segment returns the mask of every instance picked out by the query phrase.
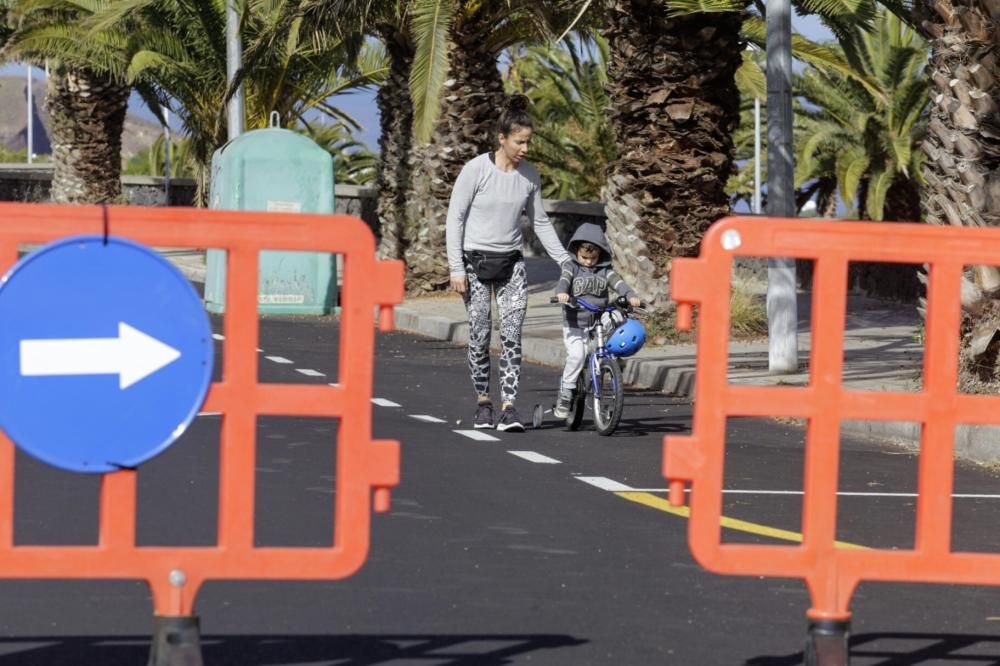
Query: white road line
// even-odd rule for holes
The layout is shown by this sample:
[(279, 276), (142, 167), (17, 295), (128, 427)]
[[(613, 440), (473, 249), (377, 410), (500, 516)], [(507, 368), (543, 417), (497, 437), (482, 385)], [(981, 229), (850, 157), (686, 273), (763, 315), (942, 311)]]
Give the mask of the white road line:
[(281, 364), (291, 364), (292, 361), (283, 357), (277, 356), (266, 356), (265, 358), (273, 362)]
[(498, 438), (480, 431), (481, 430), (454, 430), (454, 432), (474, 440), (485, 441), (499, 441)]
[(311, 369), (296, 368), (296, 371), (304, 375), (308, 376), (317, 377), (322, 377), (326, 375), (321, 372)]
[(223, 412), (215, 411), (202, 411), (198, 413), (198, 416), (221, 416)]
[(508, 453), (534, 463), (553, 464), (560, 464), (561, 461), (555, 459), (533, 451), (516, 451), (510, 450)]
[(412, 418), (422, 421), (430, 423), (445, 423), (446, 421), (442, 419), (433, 416), (427, 415), (408, 415)]
[(218, 340), (224, 340), (225, 338), (223, 335), (215, 333), (212, 334), (213, 339)]
[(574, 478), (604, 490), (615, 492), (633, 491), (634, 489), (626, 485), (605, 477), (577, 476)]
[[(836, 494), (842, 497), (874, 497), (897, 498), (918, 498), (918, 493), (885, 492), (841, 491)], [(766, 490), (744, 489), (724, 489), (722, 494), (765, 495), (803, 495), (803, 491), (797, 490)], [(956, 499), (1000, 499), (1000, 494), (976, 494), (956, 493), (951, 496)], [(639, 492), (662, 493), (668, 492), (668, 488), (638, 488), (633, 490)], [(690, 487), (685, 491), (690, 492)]]
[(374, 405), (385, 407), (402, 407), (399, 404), (387, 399), (381, 398), (372, 398), (371, 401)]

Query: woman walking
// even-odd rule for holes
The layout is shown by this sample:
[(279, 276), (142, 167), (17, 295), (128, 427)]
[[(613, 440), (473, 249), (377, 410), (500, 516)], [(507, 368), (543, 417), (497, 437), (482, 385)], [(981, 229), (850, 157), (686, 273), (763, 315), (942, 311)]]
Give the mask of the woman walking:
[(509, 99), (499, 118), (498, 150), (480, 155), (465, 164), (453, 187), (447, 217), (446, 238), (451, 287), (463, 297), (469, 322), (468, 362), (477, 399), (474, 428), (494, 428), (494, 412), (490, 394), (491, 296), (495, 295), (500, 321), (501, 350), (499, 361), (501, 412), (495, 426), (499, 431), (525, 431), (514, 407), (518, 388), (521, 360), (521, 335), (527, 303), (527, 282), (521, 249), (524, 241), (519, 222), (523, 211), (532, 222), (535, 232), (549, 256), (558, 263), (569, 259), (542, 206), (539, 174), (525, 159), (533, 130), (525, 96), (516, 96)]

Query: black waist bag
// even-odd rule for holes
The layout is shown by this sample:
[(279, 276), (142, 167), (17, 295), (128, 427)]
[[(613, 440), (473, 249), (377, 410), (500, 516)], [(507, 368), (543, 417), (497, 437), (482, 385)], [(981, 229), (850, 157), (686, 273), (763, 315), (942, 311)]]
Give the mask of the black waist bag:
[(522, 258), (522, 253), (518, 251), (507, 253), (493, 253), (478, 251), (471, 251), (464, 253), (467, 264), (471, 266), (479, 281), (499, 281), (508, 280), (512, 275), (515, 266)]

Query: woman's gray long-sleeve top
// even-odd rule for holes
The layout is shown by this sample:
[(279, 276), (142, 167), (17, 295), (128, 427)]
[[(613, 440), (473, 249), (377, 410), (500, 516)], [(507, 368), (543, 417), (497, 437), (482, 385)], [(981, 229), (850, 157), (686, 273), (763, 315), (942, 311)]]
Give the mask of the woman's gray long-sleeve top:
[(535, 233), (551, 258), (559, 263), (569, 259), (542, 205), (540, 190), (540, 178), (536, 169), (523, 160), (513, 172), (502, 172), (490, 159), (491, 153), (485, 153), (471, 160), (464, 166), (453, 187), (446, 221), (446, 241), (450, 275), (455, 276), (466, 275), (462, 252), (476, 250), (495, 253), (520, 251), (524, 242), (520, 221), (522, 210), (533, 223)]

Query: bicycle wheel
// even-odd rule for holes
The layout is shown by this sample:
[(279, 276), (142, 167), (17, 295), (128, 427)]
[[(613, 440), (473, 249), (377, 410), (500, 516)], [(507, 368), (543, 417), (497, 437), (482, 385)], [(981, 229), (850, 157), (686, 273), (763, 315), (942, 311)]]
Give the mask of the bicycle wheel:
[(588, 390), (588, 383), (586, 379), (586, 369), (580, 373), (577, 383), (575, 394), (571, 403), (569, 416), (566, 419), (566, 426), (568, 430), (577, 430), (582, 422), (586, 404), (586, 398)]
[(610, 435), (618, 426), (623, 410), (623, 391), (621, 371), (615, 358), (602, 358), (598, 363), (598, 371), (599, 375), (595, 383), (596, 389), (593, 398), (593, 405), (595, 428), (600, 435)]

